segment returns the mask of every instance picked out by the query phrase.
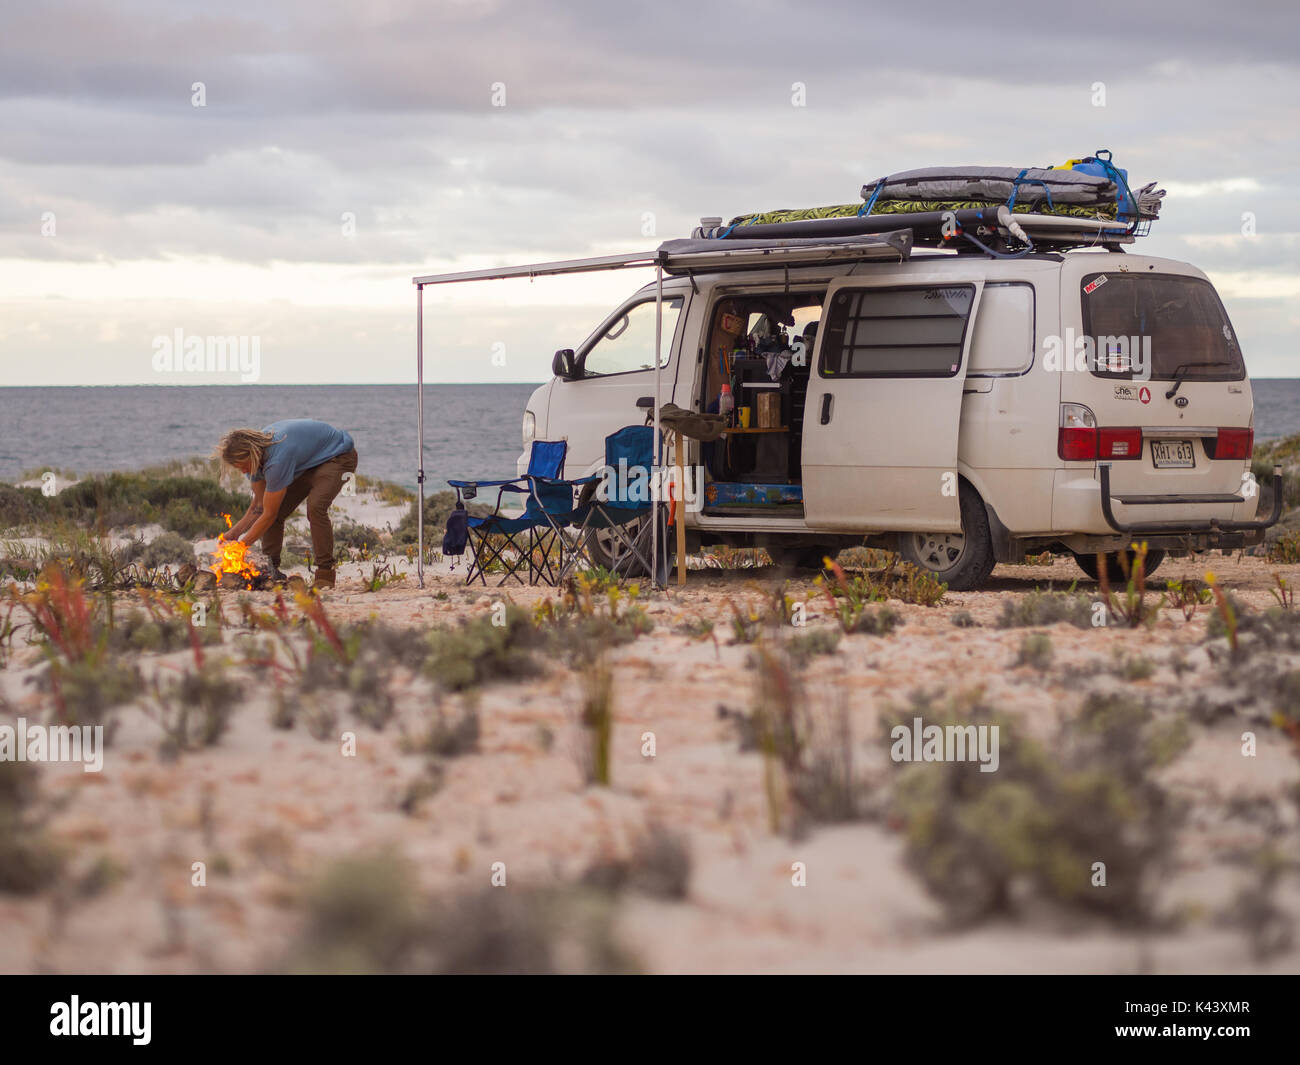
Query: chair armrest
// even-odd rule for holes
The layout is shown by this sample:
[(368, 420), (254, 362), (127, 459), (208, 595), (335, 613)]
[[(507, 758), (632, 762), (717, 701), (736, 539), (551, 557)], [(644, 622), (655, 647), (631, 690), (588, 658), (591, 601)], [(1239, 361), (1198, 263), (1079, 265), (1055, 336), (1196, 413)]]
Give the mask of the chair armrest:
[(521, 483), (527, 479), (525, 478), (518, 477), (502, 480), (480, 480), (474, 481), (448, 480), (446, 483), (453, 487), (457, 488), (474, 487), (472, 488), (485, 487), (496, 487)]
[(556, 479), (537, 476), (530, 478), (535, 482), (545, 485), (579, 487), (601, 479), (600, 475), (590, 475), (585, 477), (570, 480), (566, 479)]

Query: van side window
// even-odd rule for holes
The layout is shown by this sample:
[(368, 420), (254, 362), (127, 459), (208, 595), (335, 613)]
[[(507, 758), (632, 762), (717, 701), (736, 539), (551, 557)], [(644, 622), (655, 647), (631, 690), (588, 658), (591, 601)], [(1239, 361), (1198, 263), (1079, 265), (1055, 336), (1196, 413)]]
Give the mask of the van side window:
[(845, 289), (834, 294), (825, 325), (820, 372), (823, 377), (955, 377), (960, 366), (965, 332), (975, 292), (973, 285), (930, 286), (882, 289)]
[[(652, 298), (627, 308), (584, 355), (582, 366), (584, 377), (604, 376), (653, 369), (656, 326), (656, 302)], [(680, 297), (663, 300), (661, 366), (667, 366), (674, 336), (683, 301)]]
[(1033, 285), (1023, 282), (989, 282), (984, 287), (973, 329), (967, 377), (1011, 376), (1025, 373), (1032, 364), (1035, 348), (1035, 295)]

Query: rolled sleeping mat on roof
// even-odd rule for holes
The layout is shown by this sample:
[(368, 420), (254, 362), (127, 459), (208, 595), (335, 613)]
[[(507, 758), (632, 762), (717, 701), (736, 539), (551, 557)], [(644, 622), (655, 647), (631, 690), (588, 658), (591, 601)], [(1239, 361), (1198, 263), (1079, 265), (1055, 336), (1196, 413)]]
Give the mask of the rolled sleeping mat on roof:
[(999, 209), (1006, 210), (1000, 205), (951, 211), (933, 211), (907, 214), (871, 215), (799, 220), (786, 222), (697, 227), (692, 234), (693, 238), (740, 240), (759, 240), (793, 238), (829, 238), (888, 232), (904, 228), (912, 230), (918, 238), (941, 235), (944, 223), (955, 220), (962, 228), (993, 227), (999, 224)]
[(945, 201), (956, 200), (982, 200), (1008, 202), (1014, 193), (1016, 203), (1052, 202), (1061, 204), (1096, 205), (1115, 202), (1119, 190), (1115, 182), (1106, 177), (1073, 169), (962, 166), (923, 168), (896, 173), (865, 184), (860, 192), (864, 201), (895, 200)]

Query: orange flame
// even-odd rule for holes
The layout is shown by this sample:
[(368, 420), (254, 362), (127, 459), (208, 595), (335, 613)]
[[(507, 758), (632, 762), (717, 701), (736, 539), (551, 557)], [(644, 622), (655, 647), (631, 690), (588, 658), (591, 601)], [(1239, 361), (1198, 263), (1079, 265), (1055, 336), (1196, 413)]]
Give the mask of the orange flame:
[[(246, 560), (245, 556), (249, 546), (240, 540), (226, 541), (223, 536), (218, 538), (218, 547), (213, 551), (214, 563), (210, 568), (219, 579), (223, 573), (234, 573), (244, 578), (247, 587), (252, 588), (252, 578), (259, 576), (260, 572)], [(230, 514), (223, 514), (228, 529), (232, 527)]]

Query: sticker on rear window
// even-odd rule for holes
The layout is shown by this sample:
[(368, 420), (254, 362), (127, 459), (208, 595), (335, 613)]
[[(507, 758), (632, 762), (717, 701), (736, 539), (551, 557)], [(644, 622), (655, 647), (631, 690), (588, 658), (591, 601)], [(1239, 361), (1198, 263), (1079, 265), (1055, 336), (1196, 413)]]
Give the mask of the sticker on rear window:
[(1089, 294), (1102, 285), (1107, 281), (1106, 275), (1101, 275), (1085, 286), (1083, 290), (1085, 294)]

